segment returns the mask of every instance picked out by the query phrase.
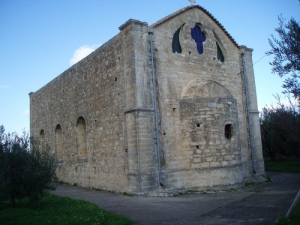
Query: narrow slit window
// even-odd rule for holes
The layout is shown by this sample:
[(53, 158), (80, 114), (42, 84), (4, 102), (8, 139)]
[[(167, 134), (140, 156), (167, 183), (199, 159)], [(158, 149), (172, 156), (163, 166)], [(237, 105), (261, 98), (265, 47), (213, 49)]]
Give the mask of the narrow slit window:
[(224, 55), (218, 43), (219, 42), (216, 42), (217, 48), (217, 57), (219, 61), (224, 62), (225, 60)]
[(204, 50), (203, 43), (206, 39), (206, 37), (204, 33), (201, 29), (198, 24), (195, 24), (194, 28), (191, 29), (191, 35), (192, 37), (196, 43), (197, 49), (199, 54), (203, 54)]
[(231, 140), (232, 136), (233, 136), (232, 133), (232, 125), (230, 124), (226, 124), (225, 127), (225, 135), (226, 139)]
[(180, 42), (180, 33), (182, 26), (174, 33), (173, 38), (172, 45), (172, 49), (173, 53), (182, 53), (182, 48)]

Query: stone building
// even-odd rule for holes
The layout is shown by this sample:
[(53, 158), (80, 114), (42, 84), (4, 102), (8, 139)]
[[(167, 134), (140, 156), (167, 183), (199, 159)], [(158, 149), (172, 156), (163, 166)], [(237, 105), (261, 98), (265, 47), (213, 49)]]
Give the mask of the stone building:
[(72, 184), (120, 192), (147, 194), (187, 189), (241, 187), (246, 180), (263, 175), (264, 171), (254, 75), (252, 63), (252, 49), (238, 45), (228, 32), (207, 10), (200, 6), (189, 6), (178, 11), (149, 26), (146, 22), (130, 19), (119, 28), (119, 33), (92, 53), (54, 79), (36, 92), (30, 94), (30, 117), (31, 135), (39, 139), (42, 144), (48, 143), (57, 158), (59, 179)]

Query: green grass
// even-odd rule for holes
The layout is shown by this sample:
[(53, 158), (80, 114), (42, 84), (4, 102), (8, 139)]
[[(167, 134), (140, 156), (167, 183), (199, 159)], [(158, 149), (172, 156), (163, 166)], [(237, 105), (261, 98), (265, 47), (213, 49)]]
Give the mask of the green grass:
[(300, 223), (300, 205), (298, 205), (290, 217), (290, 218), (287, 219), (285, 218), (280, 219), (278, 223), (276, 224), (279, 225), (299, 225)]
[(199, 191), (197, 190), (188, 190), (183, 193), (187, 194), (194, 193), (199, 193)]
[(266, 158), (264, 159), (265, 163), (265, 167), (266, 171), (280, 172), (295, 173), (300, 173), (300, 159), (293, 159), (295, 158), (287, 159), (283, 158), (279, 159), (277, 159), (274, 161), (269, 158)]
[(263, 182), (248, 181), (250, 182), (246, 182), (245, 185), (245, 187), (249, 187), (258, 185), (262, 183)]
[(11, 208), (9, 202), (0, 202), (0, 224), (9, 225), (45, 225), (49, 224), (54, 225), (58, 224), (87, 225), (128, 225), (132, 223), (132, 221), (122, 216), (113, 214), (101, 209), (95, 204), (79, 200), (75, 200), (65, 197), (61, 197), (51, 194), (47, 194), (40, 202), (33, 203), (26, 199), (22, 201), (21, 205), (17, 208)]

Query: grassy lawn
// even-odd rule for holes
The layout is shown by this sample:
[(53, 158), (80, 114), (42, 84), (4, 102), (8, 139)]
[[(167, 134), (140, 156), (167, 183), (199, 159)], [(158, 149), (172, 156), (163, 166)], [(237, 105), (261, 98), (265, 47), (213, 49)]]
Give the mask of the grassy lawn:
[(103, 210), (93, 203), (84, 202), (86, 201), (75, 200), (65, 197), (61, 197), (51, 194), (47, 194), (40, 202), (32, 203), (27, 200), (23, 200), (21, 204), (18, 208), (11, 208), (8, 202), (0, 202), (0, 224), (7, 225), (34, 225), (49, 224), (53, 225), (68, 224), (73, 225), (77, 224), (84, 225), (128, 225), (132, 223), (132, 221), (122, 216), (112, 214)]
[(300, 160), (298, 159), (288, 159), (280, 158), (282, 159), (277, 159), (274, 161), (273, 161), (269, 158), (264, 158), (265, 166), (266, 171), (280, 172), (295, 173), (300, 173)]

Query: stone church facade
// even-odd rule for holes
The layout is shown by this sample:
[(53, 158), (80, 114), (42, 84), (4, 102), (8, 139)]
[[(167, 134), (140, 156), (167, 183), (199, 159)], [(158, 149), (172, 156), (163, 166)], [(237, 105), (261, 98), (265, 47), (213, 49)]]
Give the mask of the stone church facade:
[(174, 13), (149, 26), (147, 23), (131, 19), (121, 26), (118, 34), (89, 55), (34, 93), (30, 92), (30, 119), (31, 135), (39, 140), (41, 145), (48, 144), (56, 157), (58, 166), (57, 175), (64, 182), (111, 191), (144, 194), (190, 189), (241, 187), (247, 179), (264, 175), (264, 169), (252, 58), (252, 49), (238, 45), (221, 24), (206, 10), (200, 6), (189, 6)]

